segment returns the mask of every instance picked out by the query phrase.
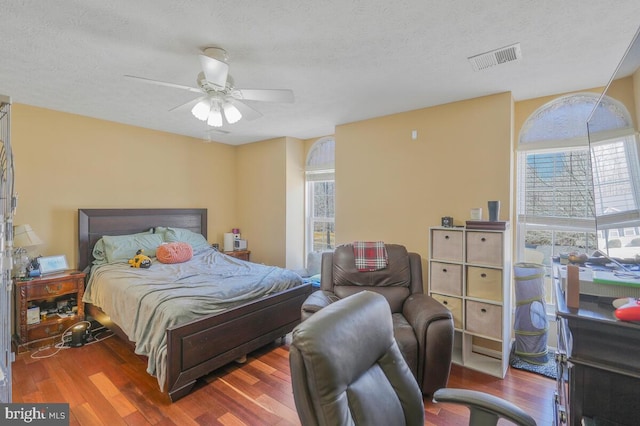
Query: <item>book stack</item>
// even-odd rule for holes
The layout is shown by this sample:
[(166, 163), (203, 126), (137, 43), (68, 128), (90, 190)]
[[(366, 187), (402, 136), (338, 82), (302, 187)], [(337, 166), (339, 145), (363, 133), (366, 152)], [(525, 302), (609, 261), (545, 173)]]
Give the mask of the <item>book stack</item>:
[(466, 220), (466, 229), (494, 230), (505, 230), (509, 228), (509, 221), (488, 221), (470, 220)]

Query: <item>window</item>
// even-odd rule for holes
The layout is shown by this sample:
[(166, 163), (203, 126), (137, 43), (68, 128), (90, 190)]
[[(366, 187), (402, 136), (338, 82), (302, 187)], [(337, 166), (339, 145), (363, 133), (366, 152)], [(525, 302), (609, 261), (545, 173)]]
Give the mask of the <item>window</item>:
[(335, 157), (334, 153), (335, 143), (333, 138), (322, 138), (314, 143), (308, 154), (306, 164), (306, 197), (307, 201), (306, 212), (306, 252), (327, 250), (335, 248)]
[[(595, 94), (585, 93), (560, 97), (544, 105), (531, 115), (524, 125), (519, 138), (517, 186), (518, 190), (516, 235), (518, 260), (526, 260), (531, 250), (543, 254), (544, 263), (547, 267), (546, 292), (547, 302), (552, 304), (551, 257), (571, 251), (590, 254), (598, 248), (598, 238), (604, 239), (622, 235), (631, 240), (640, 221), (638, 197), (638, 176), (634, 176), (639, 156), (633, 130), (619, 131), (620, 127), (629, 128), (630, 118), (623, 105), (610, 98), (599, 99)], [(596, 104), (610, 113), (607, 118), (594, 123), (597, 140), (592, 137), (590, 150), (587, 121)], [(601, 231), (600, 224), (604, 217), (608, 230)], [(598, 219), (598, 233), (596, 233), (596, 215)]]
[(637, 146), (635, 134), (610, 135), (601, 140), (595, 140), (592, 144), (592, 159), (595, 212), (598, 228), (602, 233), (602, 239), (598, 241), (598, 247), (607, 252), (610, 256), (620, 258), (634, 258), (638, 253), (638, 241), (635, 237), (637, 228), (640, 224), (640, 180), (637, 174), (640, 169)]

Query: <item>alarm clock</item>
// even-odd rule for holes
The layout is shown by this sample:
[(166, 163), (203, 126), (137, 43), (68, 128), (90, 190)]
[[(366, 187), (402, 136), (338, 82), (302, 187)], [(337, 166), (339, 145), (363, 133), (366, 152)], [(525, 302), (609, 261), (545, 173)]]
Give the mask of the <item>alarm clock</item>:
[(441, 218), (441, 225), (444, 227), (453, 227), (453, 218), (448, 216), (446, 216)]

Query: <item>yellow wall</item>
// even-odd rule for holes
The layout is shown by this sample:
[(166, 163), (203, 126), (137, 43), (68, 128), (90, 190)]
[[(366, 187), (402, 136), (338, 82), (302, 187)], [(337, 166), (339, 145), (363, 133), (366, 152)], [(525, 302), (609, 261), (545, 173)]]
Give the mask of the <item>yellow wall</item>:
[(634, 80), (633, 76), (623, 78), (612, 81), (607, 90), (606, 95), (615, 99), (623, 103), (627, 109), (634, 123), (634, 127), (638, 130), (637, 100), (636, 93), (637, 89), (634, 89)]
[(304, 173), (306, 156), (305, 157), (304, 141), (293, 138), (287, 138), (286, 149), (286, 209), (287, 213), (286, 222), (286, 259), (285, 266), (291, 269), (302, 269), (305, 265), (304, 252), (305, 218), (304, 214), (305, 196), (305, 177)]
[[(500, 219), (509, 221), (512, 126), (512, 98), (509, 92), (344, 125), (336, 127), (336, 237), (338, 244), (359, 240), (378, 240), (405, 245), (409, 250), (420, 253), (425, 260), (428, 256), (428, 228), (439, 225), (442, 216), (453, 216), (456, 225), (462, 225), (469, 218), (471, 207), (483, 207), (484, 218), (487, 219), (487, 200), (500, 200), (502, 205)], [(411, 140), (411, 132), (414, 128), (418, 133), (417, 140)]]
[[(29, 223), (46, 243), (37, 250), (42, 255), (66, 254), (72, 267), (76, 262), (77, 208), (138, 207), (204, 207), (209, 209), (209, 241), (222, 243), (222, 234), (238, 226), (252, 250), (252, 261), (297, 269), (304, 265), (304, 165), (308, 151), (317, 138), (304, 141), (286, 137), (237, 146), (214, 143), (20, 104), (12, 107), (12, 135), (19, 200), (15, 224)], [(439, 225), (441, 216), (453, 216), (457, 225), (464, 224), (472, 207), (482, 207), (487, 218), (487, 200), (500, 200), (502, 204), (500, 220), (513, 220), (512, 139), (517, 140), (523, 121), (540, 106), (560, 95), (545, 97), (514, 103), (509, 92), (337, 126), (335, 134), (336, 146), (336, 235), (338, 244), (358, 240), (382, 240), (406, 245), (411, 250), (428, 257), (428, 227)], [(633, 79), (629, 78), (612, 84), (612, 95), (627, 104), (633, 116), (637, 116), (635, 105), (628, 105)], [(418, 132), (417, 140), (411, 140), (412, 129)], [(598, 93), (603, 89), (589, 89)]]
[(233, 178), (235, 170), (235, 147), (217, 143), (205, 143), (201, 140), (19, 104), (13, 104), (11, 134), (14, 156), (16, 191), (19, 197), (14, 224), (29, 223), (45, 243), (31, 253), (44, 255), (65, 254), (71, 267), (77, 264), (77, 209), (82, 208), (135, 208), (186, 207), (208, 208), (209, 242), (222, 241), (222, 233), (233, 227), (236, 214), (236, 183)]
[(297, 269), (302, 268), (304, 225), (304, 176), (302, 172), (304, 161), (304, 148), (303, 141), (293, 138), (285, 137), (237, 146), (237, 165), (236, 178), (238, 185), (237, 223), (243, 237), (247, 239), (253, 262), (262, 263)]
[(237, 195), (238, 202), (236, 227), (240, 227), (242, 238), (248, 240), (248, 247), (252, 252), (251, 261), (260, 263), (282, 265), (286, 262), (284, 257), (285, 247), (286, 205), (285, 190), (286, 174), (285, 137), (261, 142), (237, 146), (237, 164), (236, 177), (238, 194)]

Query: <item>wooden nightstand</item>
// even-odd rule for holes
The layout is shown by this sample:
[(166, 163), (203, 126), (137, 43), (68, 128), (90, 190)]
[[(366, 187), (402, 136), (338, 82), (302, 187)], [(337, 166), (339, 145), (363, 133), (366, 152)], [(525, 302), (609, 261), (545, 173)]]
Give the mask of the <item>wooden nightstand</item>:
[(249, 250), (237, 250), (233, 251), (224, 251), (223, 253), (230, 256), (243, 260), (248, 261), (250, 261), (250, 255), (251, 251)]
[[(14, 280), (15, 292), (15, 323), (16, 331), (15, 340), (19, 351), (35, 347), (58, 343), (53, 338), (59, 338), (62, 333), (74, 324), (85, 319), (83, 297), (86, 274), (74, 271), (70, 271), (62, 273), (25, 280)], [(28, 321), (28, 308), (36, 308), (31, 310)], [(39, 311), (38, 316), (34, 315)]]

